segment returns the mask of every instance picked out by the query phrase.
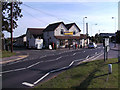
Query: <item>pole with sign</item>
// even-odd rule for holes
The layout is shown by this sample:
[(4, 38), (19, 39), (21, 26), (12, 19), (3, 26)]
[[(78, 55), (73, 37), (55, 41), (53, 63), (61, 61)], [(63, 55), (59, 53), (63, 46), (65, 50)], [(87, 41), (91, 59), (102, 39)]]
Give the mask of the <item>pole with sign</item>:
[(104, 38), (103, 40), (104, 52), (104, 60), (105, 62), (108, 58), (108, 51), (110, 50), (109, 43), (109, 38)]

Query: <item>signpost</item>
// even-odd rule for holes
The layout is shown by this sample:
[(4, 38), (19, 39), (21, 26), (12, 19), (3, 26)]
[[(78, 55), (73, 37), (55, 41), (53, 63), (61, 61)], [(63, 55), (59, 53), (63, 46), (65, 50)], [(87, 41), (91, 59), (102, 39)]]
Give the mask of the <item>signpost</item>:
[(104, 52), (104, 60), (105, 62), (108, 58), (108, 53), (110, 49), (109, 44), (109, 38), (104, 38), (103, 40)]

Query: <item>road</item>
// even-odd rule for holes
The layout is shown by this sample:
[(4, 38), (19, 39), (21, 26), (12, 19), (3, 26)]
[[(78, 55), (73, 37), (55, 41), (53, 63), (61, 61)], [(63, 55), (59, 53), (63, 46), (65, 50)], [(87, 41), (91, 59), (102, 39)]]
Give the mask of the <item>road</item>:
[(2, 76), (3, 89), (4, 88), (28, 88), (33, 87), (42, 82), (45, 78), (49, 77), (53, 77), (53, 72), (55, 76), (55, 72), (56, 73), (62, 70), (67, 69), (72, 67), (70, 66), (76, 65), (80, 62), (84, 60), (88, 59), (92, 57), (94, 57), (94, 58), (103, 53), (103, 49), (102, 45), (99, 45), (98, 48), (94, 49), (82, 49), (74, 50), (76, 49), (67, 50), (69, 49), (61, 50), (27, 50), (22, 52), (25, 53), (29, 54), (29, 57), (25, 58), (25, 59), (10, 63), (3, 66), (2, 69), (4, 71), (0, 72), (0, 76)]

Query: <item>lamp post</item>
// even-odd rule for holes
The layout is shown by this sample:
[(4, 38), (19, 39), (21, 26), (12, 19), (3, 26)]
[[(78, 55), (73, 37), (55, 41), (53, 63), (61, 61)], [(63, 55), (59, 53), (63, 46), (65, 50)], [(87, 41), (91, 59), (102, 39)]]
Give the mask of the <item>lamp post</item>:
[(83, 17), (83, 34), (85, 34), (85, 26), (84, 28), (85, 24), (85, 18), (86, 18), (88, 17)]

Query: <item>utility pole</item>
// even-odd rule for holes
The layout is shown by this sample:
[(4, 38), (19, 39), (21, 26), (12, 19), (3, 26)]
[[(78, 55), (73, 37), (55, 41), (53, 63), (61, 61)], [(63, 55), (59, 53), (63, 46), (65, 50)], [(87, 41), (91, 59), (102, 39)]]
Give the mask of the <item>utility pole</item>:
[(13, 52), (13, 2), (11, 2), (11, 52)]
[(84, 29), (85, 23), (85, 18), (86, 18), (88, 17), (83, 17), (83, 34), (85, 34), (85, 27)]

